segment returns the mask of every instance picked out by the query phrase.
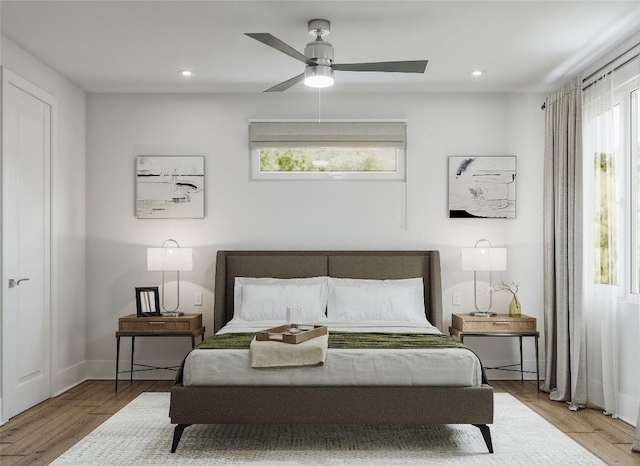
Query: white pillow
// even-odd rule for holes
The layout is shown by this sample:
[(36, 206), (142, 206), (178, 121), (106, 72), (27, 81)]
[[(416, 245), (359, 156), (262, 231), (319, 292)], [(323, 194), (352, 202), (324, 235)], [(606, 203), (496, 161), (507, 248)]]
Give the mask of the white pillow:
[(243, 321), (286, 320), (286, 307), (301, 307), (301, 322), (307, 322), (327, 321), (326, 311), (328, 288), (328, 277), (318, 277), (295, 279), (256, 278), (236, 277), (234, 287), (234, 318)]
[(329, 278), (329, 290), (327, 316), (330, 321), (397, 321), (423, 323), (428, 323), (425, 313), (423, 279), (418, 278), (395, 280), (366, 280)]

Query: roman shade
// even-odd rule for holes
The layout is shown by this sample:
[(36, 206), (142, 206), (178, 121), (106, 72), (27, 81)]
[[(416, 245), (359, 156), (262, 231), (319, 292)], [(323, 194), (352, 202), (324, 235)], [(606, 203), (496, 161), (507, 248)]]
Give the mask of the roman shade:
[(341, 122), (323, 122), (279, 121), (277, 122), (251, 122), (249, 127), (250, 143), (251, 149), (270, 148), (307, 148), (330, 147), (357, 148), (389, 148), (404, 149), (406, 142), (406, 122), (359, 122), (355, 121)]

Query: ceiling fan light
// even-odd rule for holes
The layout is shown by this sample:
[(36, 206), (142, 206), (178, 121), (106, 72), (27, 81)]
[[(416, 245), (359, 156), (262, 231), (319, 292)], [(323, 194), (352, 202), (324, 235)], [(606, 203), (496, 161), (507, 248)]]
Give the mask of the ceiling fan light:
[(308, 66), (305, 70), (305, 75), (304, 82), (306, 86), (316, 88), (324, 88), (332, 86), (334, 84), (333, 71), (330, 66), (325, 66), (319, 65), (317, 66)]
[(310, 76), (305, 78), (304, 82), (306, 86), (316, 88), (323, 88), (330, 87), (334, 84), (334, 80), (332, 77), (320, 76)]

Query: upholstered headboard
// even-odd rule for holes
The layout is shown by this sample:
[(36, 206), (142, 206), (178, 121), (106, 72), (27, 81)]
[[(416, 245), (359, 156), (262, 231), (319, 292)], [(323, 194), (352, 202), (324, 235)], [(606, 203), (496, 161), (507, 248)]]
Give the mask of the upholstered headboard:
[(318, 276), (329, 276), (337, 278), (375, 279), (398, 279), (422, 277), (424, 282), (425, 309), (428, 320), (443, 332), (441, 277), (439, 251), (218, 251), (216, 266), (214, 312), (214, 331), (216, 332), (234, 316), (234, 283), (236, 277), (300, 278)]

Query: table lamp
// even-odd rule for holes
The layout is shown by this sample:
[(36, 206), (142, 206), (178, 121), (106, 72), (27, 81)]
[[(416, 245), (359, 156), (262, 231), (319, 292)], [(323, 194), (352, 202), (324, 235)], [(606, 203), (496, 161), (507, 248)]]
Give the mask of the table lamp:
[(469, 314), (471, 315), (485, 317), (496, 315), (496, 313), (490, 311), (492, 304), (492, 293), (489, 293), (489, 303), (487, 309), (481, 309), (478, 304), (477, 295), (477, 272), (485, 271), (489, 271), (489, 286), (492, 286), (492, 271), (501, 271), (506, 270), (507, 258), (507, 248), (493, 248), (490, 242), (486, 239), (482, 239), (477, 241), (473, 248), (463, 248), (461, 256), (462, 260), (461, 262), (462, 270), (469, 271), (474, 271), (474, 304), (476, 311)]
[[(167, 239), (160, 248), (147, 248), (147, 271), (162, 271), (162, 308), (166, 311), (162, 314), (177, 315), (180, 302), (180, 285), (179, 272), (192, 270), (192, 248), (181, 248), (176, 240)], [(176, 305), (172, 310), (168, 310), (165, 306), (165, 272), (176, 272)], [(176, 246), (167, 246), (168, 243), (172, 243)]]

